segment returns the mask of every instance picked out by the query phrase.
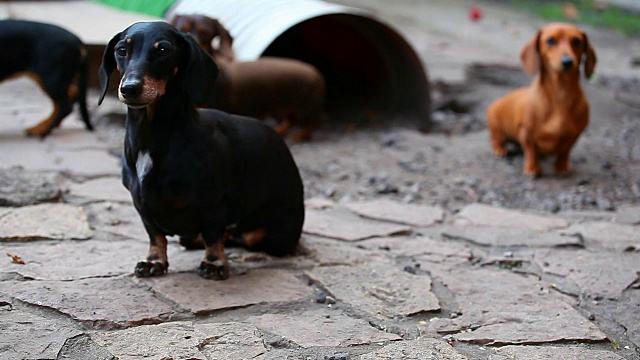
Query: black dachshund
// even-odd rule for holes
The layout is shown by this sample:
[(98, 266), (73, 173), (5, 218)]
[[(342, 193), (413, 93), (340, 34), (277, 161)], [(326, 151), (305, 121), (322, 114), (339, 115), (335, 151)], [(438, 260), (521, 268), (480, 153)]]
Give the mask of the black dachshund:
[(14, 20), (0, 20), (0, 81), (18, 76), (25, 75), (31, 77), (52, 100), (54, 109), (51, 115), (36, 125), (25, 130), (28, 135), (43, 137), (47, 136), (53, 128), (59, 126), (62, 120), (72, 112), (73, 103), (78, 102), (81, 115), (87, 129), (92, 130), (86, 103), (87, 85), (87, 77), (89, 66), (88, 53), (85, 46), (78, 37), (66, 30), (54, 25), (30, 21)]
[(166, 235), (180, 235), (182, 245), (191, 248), (203, 242), (206, 254), (197, 272), (203, 277), (219, 280), (228, 278), (229, 272), (224, 250), (225, 241), (237, 242), (251, 250), (262, 251), (279, 256), (294, 252), (301, 234), (304, 217), (303, 187), (298, 169), (287, 146), (274, 130), (257, 120), (228, 114), (220, 111), (196, 109), (194, 104), (201, 102), (204, 93), (215, 80), (218, 70), (214, 62), (189, 35), (178, 32), (172, 25), (162, 22), (141, 22), (132, 25), (111, 39), (105, 51), (99, 73), (102, 85), (101, 103), (107, 90), (109, 75), (117, 68), (122, 76), (118, 90), (119, 99), (128, 106), (122, 172), (123, 184), (130, 192), (150, 239), (150, 246), (147, 258), (136, 265), (135, 272), (137, 276), (155, 276), (165, 273), (168, 267)]

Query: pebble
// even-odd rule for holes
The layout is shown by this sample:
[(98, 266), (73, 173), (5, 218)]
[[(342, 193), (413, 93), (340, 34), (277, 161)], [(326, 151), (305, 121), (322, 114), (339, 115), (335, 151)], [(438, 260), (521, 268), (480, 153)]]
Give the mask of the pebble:
[(596, 200), (596, 205), (599, 210), (608, 211), (614, 211), (615, 207), (609, 199), (602, 197), (597, 197)]
[(541, 204), (542, 211), (543, 210), (548, 211), (554, 213), (555, 213), (559, 212), (560, 208), (560, 206), (558, 202), (552, 199), (544, 199)]
[(327, 360), (350, 360), (350, 355), (347, 353), (336, 353), (330, 356), (325, 356), (324, 359)]
[(406, 272), (410, 273), (411, 274), (416, 274), (416, 270), (415, 267), (408, 265), (406, 266), (405, 266), (403, 270)]
[(392, 184), (387, 183), (381, 185), (376, 188), (376, 192), (379, 194), (397, 194), (399, 191), (398, 187)]
[(320, 290), (321, 291), (316, 292), (315, 296), (317, 304), (318, 303), (324, 304), (327, 300), (327, 296), (325, 292)]
[(576, 181), (576, 185), (581, 186), (590, 184), (590, 179), (589, 179), (585, 177), (579, 177)]
[(331, 187), (329, 188), (328, 188), (324, 191), (324, 195), (329, 198), (333, 197), (336, 193), (336, 192), (335, 188)]

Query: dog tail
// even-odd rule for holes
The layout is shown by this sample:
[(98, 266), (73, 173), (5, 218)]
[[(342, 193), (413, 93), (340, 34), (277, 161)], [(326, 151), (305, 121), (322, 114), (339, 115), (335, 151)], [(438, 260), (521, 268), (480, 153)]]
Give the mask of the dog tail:
[(90, 63), (89, 56), (87, 49), (83, 45), (81, 52), (80, 67), (79, 71), (78, 88), (79, 91), (78, 96), (78, 101), (82, 119), (87, 129), (92, 131), (94, 129), (90, 121), (89, 114), (87, 108), (87, 101), (86, 101), (88, 85), (88, 75), (90, 67)]

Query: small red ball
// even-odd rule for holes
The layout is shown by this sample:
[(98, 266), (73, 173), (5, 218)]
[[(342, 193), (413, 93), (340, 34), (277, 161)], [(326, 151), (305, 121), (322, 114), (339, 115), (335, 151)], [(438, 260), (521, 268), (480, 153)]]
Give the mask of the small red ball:
[(469, 18), (473, 21), (479, 21), (482, 17), (482, 11), (480, 8), (476, 7), (471, 7), (469, 11)]

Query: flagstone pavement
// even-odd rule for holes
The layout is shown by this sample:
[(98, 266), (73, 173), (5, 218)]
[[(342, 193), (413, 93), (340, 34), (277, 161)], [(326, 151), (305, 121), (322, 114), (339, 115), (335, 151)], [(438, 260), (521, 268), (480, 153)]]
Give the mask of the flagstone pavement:
[[(62, 128), (44, 141), (22, 136), (24, 124), (44, 111), (35, 98), (33, 111), (21, 110), (17, 116), (9, 103), (1, 110), (2, 174), (6, 178), (0, 215), (0, 329), (0, 359), (483, 359), (635, 359), (640, 341), (640, 208), (629, 207), (613, 212), (575, 212), (550, 215), (529, 213), (472, 203), (455, 214), (438, 207), (394, 202), (385, 199), (340, 203), (318, 198), (309, 199), (301, 249), (294, 257), (278, 258), (228, 248), (233, 273), (227, 281), (208, 281), (194, 274), (203, 252), (183, 250), (173, 238), (169, 244), (170, 272), (162, 277), (140, 279), (131, 275), (134, 265), (146, 253), (147, 239), (127, 192), (120, 184), (118, 159), (112, 152), (104, 129), (87, 133), (76, 118), (67, 119)], [(29, 90), (26, 80), (15, 86)]]
[[(238, 249), (227, 249), (233, 273), (227, 281), (204, 280), (194, 273), (204, 252), (184, 250), (174, 238), (169, 241), (170, 271), (158, 278), (135, 278), (132, 273), (136, 262), (146, 255), (148, 240), (127, 192), (120, 183), (119, 156), (112, 150), (121, 137), (111, 135), (109, 127), (99, 127), (95, 133), (86, 132), (74, 113), (54, 134), (43, 141), (23, 136), (23, 129), (46, 116), (50, 108), (36, 87), (24, 79), (0, 87), (0, 346), (0, 359), (308, 359), (312, 360), (417, 359), (528, 359), (640, 359), (640, 207), (620, 207), (616, 211), (560, 212), (552, 215), (471, 204), (456, 212), (432, 206), (395, 202), (383, 198), (369, 201), (337, 203), (323, 198), (306, 199), (307, 214), (300, 249), (295, 256), (275, 258)], [(122, 105), (108, 99), (104, 113), (123, 111)]]

